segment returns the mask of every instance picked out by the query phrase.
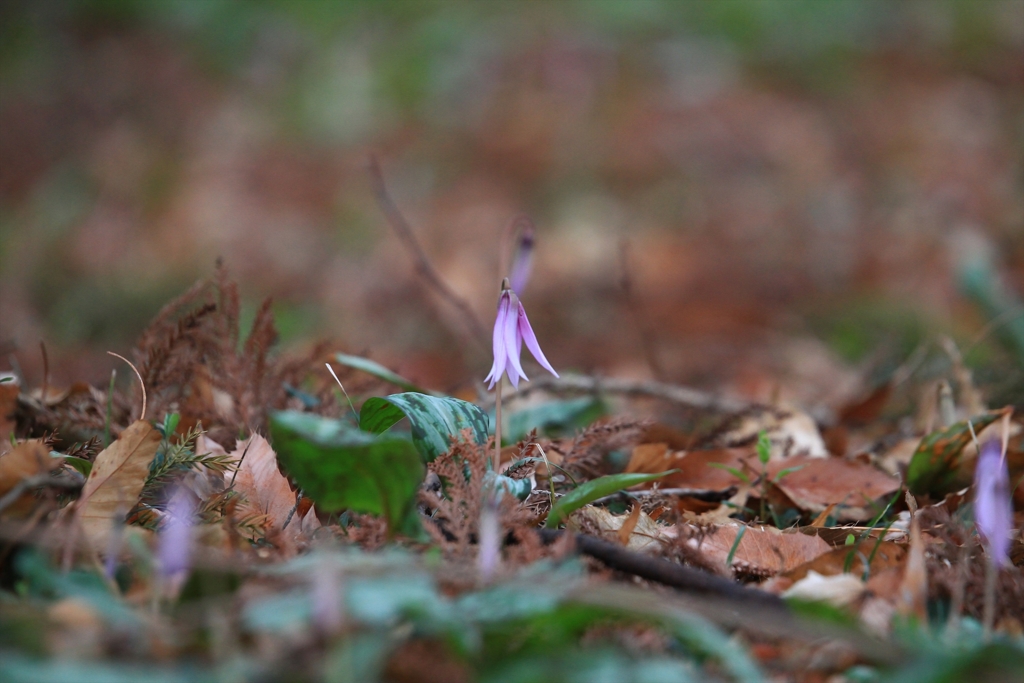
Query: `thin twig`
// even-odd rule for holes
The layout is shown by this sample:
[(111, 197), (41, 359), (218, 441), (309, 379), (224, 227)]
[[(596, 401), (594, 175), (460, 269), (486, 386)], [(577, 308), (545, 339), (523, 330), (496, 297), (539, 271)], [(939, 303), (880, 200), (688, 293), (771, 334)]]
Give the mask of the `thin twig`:
[(416, 238), (410, 226), (389, 194), (378, 162), (375, 156), (370, 156), (369, 175), (377, 201), (387, 220), (414, 259), (416, 270), (419, 276), (443, 298), (458, 310), (473, 339), (484, 349), (489, 349), (489, 341), (485, 326), (481, 323), (470, 305), (453, 291), (444, 281), (431, 264), (426, 254)]
[(283, 532), (283, 530), (287, 528), (290, 522), (295, 514), (300, 503), (302, 498), (302, 493), (300, 490), (296, 495), (296, 501), (294, 505), (289, 512), (281, 528)]
[(58, 488), (73, 489), (80, 488), (84, 485), (82, 481), (63, 476), (52, 475), (48, 473), (23, 478), (0, 499), (0, 512), (12, 505), (20, 496), (32, 489), (46, 486)]
[(525, 385), (507, 397), (508, 400), (523, 397), (534, 391), (542, 389), (554, 393), (567, 393), (616, 394), (628, 396), (657, 398), (696, 409), (729, 413), (740, 413), (763, 406), (757, 403), (723, 397), (691, 388), (655, 381), (639, 381), (615, 378), (603, 378), (581, 375), (562, 375), (561, 377), (541, 376)]
[(139, 380), (142, 391), (142, 408), (139, 420), (144, 420), (145, 418), (147, 402), (146, 389), (141, 374), (133, 363), (126, 358), (116, 353), (108, 351), (107, 353), (112, 356), (116, 357), (127, 363), (135, 373)]
[(252, 443), (251, 437), (247, 442), (242, 454), (237, 463), (230, 482), (228, 488), (229, 489), (233, 488), (234, 483), (238, 473), (241, 467), (245, 457)]

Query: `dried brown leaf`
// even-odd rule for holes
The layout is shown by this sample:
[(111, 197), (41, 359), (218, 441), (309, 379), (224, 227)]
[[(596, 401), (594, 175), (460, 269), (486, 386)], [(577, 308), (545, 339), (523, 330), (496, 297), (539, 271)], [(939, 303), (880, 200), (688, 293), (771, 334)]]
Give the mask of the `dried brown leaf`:
[[(831, 547), (818, 537), (796, 533), (784, 533), (772, 527), (747, 527), (734, 553), (732, 568), (738, 572), (749, 575), (766, 577), (793, 569), (829, 551)], [(686, 530), (693, 534), (689, 545), (698, 548), (711, 560), (724, 565), (733, 548), (740, 526), (736, 525), (723, 525), (707, 530), (699, 530), (694, 527), (680, 527), (681, 531)], [(704, 534), (702, 538), (698, 535), (698, 531)]]
[(637, 526), (642, 510), (640, 503), (634, 500), (630, 514), (624, 521), (618, 532), (618, 539), (621, 545), (628, 545), (630, 539)]
[(150, 465), (161, 442), (161, 434), (146, 421), (138, 420), (131, 425), (108, 447), (97, 456), (76, 508), (78, 519), (92, 548), (96, 550), (103, 550), (109, 546), (109, 538), (117, 517), (122, 518), (137, 502), (148, 474)]
[[(63, 459), (50, 457), (50, 450), (40, 438), (19, 443), (6, 453), (0, 456), (0, 497), (4, 496), (23, 480), (55, 469), (63, 463)], [(31, 491), (27, 491), (1, 512), (5, 515), (18, 517), (26, 515), (35, 507), (36, 499)]]
[(671, 466), (678, 471), (659, 480), (659, 488), (683, 488), (704, 491), (723, 491), (744, 482), (729, 471), (713, 464), (749, 473), (751, 479), (755, 478), (751, 464), (756, 457), (752, 448), (732, 448), (728, 449), (698, 450), (688, 452), (672, 460)]
[(630, 459), (625, 470), (628, 473), (660, 473), (674, 468), (677, 460), (683, 457), (685, 453), (678, 451), (670, 452), (666, 443), (645, 443), (637, 446), (633, 449)]
[(883, 496), (889, 496), (899, 488), (900, 481), (870, 465), (838, 458), (815, 458), (807, 456), (797, 456), (783, 461), (770, 463), (768, 468), (769, 476), (774, 480), (785, 469), (791, 469), (789, 473), (779, 479), (776, 484), (799, 508), (819, 513), (832, 504), (838, 504), (834, 512), (838, 520), (847, 521), (869, 519), (875, 511), (873, 507)]
[(865, 570), (864, 559), (870, 559), (870, 575), (875, 576), (888, 569), (901, 566), (906, 553), (903, 547), (895, 543), (887, 541), (878, 542), (872, 539), (868, 539), (862, 542), (847, 546), (835, 547), (805, 563), (784, 573), (789, 578), (797, 582), (812, 571), (824, 576), (830, 576), (843, 573), (847, 571), (861, 577)]

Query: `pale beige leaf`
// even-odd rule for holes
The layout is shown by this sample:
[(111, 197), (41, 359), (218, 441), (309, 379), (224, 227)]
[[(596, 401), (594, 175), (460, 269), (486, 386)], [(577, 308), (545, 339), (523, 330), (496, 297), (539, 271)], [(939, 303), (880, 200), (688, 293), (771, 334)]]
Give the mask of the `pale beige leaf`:
[(795, 583), (781, 595), (786, 598), (795, 598), (807, 601), (825, 602), (837, 607), (841, 607), (851, 604), (865, 592), (865, 584), (856, 576), (849, 573), (825, 576), (811, 570), (806, 576)]
[[(292, 489), (287, 479), (279, 470), (276, 454), (267, 440), (259, 434), (254, 434), (247, 440), (239, 443), (231, 456), (241, 463), (236, 473), (232, 472), (225, 473), (226, 481), (230, 482), (234, 476), (234, 489), (245, 496), (247, 504), (241, 508), (245, 514), (258, 514), (267, 516), (270, 527), (277, 530), (283, 529), (296, 504), (296, 494)], [(301, 526), (297, 517), (289, 523), (289, 530), (299, 531)]]
[[(588, 505), (575, 512), (570, 518), (567, 525), (572, 530), (592, 533), (596, 532), (607, 540), (613, 542), (619, 541), (619, 533), (630, 521), (632, 515), (615, 515), (604, 508)], [(671, 539), (671, 528), (660, 525), (647, 514), (640, 511), (629, 534), (626, 547), (631, 550), (643, 552), (657, 552), (663, 548), (666, 541)]]
[(149, 472), (150, 465), (162, 440), (161, 434), (146, 421), (138, 420), (131, 425), (109, 446), (97, 456), (77, 506), (77, 516), (88, 541), (94, 550), (103, 551), (109, 546), (109, 539), (117, 518), (122, 518), (136, 504)]

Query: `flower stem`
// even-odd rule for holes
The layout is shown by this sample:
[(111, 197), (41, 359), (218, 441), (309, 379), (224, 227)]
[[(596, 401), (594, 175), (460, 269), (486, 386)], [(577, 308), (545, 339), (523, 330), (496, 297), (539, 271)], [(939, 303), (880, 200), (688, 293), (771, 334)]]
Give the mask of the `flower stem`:
[(988, 556), (986, 564), (986, 570), (984, 592), (983, 615), (983, 631), (985, 642), (991, 639), (995, 613), (995, 598), (996, 580), (999, 570), (992, 558)]
[(495, 448), (494, 463), (493, 467), (495, 474), (499, 473), (501, 458), (501, 443), (502, 421), (502, 390), (503, 380), (500, 376), (496, 385), (495, 410)]

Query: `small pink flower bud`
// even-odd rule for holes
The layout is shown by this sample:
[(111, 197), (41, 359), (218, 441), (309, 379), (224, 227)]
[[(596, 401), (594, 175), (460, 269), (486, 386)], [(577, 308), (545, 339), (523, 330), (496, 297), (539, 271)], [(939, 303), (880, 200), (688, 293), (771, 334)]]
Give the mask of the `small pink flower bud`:
[(1013, 524), (1013, 512), (1010, 494), (1009, 474), (1000, 442), (996, 440), (988, 440), (981, 448), (976, 467), (974, 482), (974, 515), (978, 530), (986, 546), (991, 561), (997, 566), (1007, 565), (1009, 559), (1010, 535)]

